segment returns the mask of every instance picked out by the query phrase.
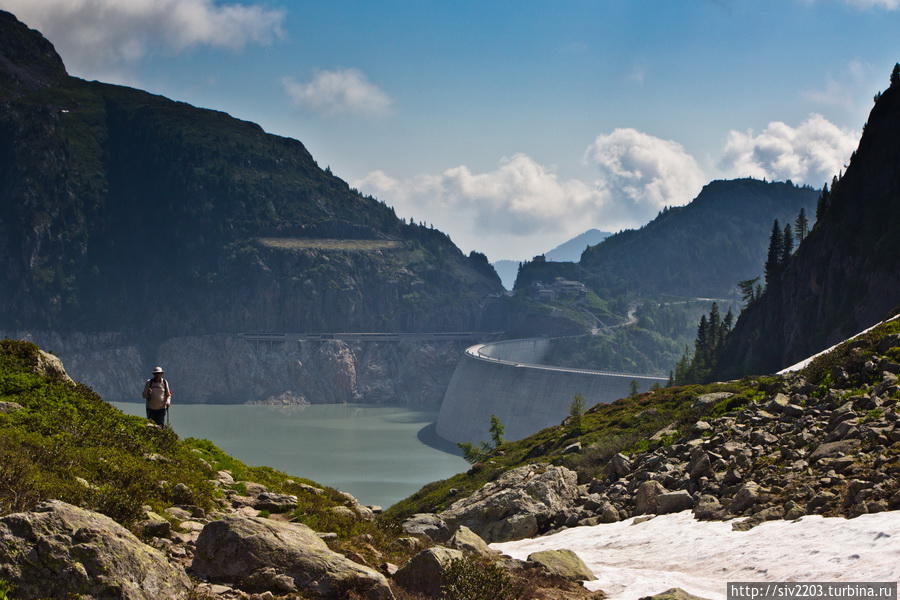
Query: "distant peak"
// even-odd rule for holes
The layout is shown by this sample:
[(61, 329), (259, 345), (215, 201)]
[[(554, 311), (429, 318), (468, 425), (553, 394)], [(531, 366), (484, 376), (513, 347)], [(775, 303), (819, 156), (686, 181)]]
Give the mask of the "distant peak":
[(4, 87), (32, 89), (49, 85), (68, 75), (63, 62), (51, 43), (39, 32), (28, 27), (9, 12), (0, 10), (0, 81)]

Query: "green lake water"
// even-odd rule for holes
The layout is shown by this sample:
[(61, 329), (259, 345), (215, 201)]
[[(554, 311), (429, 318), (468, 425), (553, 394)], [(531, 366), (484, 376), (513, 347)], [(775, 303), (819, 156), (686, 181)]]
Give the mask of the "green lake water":
[[(469, 466), (461, 457), (438, 450), (421, 442), (418, 433), (436, 419), (437, 413), (411, 410), (407, 408), (351, 404), (324, 404), (294, 407), (242, 405), (176, 405), (170, 411), (171, 425), (180, 436), (206, 438), (247, 464), (269, 466), (349, 492), (365, 504), (388, 506), (418, 490), (424, 484), (466, 470)], [(112, 402), (114, 406), (129, 414), (146, 416), (143, 403)]]

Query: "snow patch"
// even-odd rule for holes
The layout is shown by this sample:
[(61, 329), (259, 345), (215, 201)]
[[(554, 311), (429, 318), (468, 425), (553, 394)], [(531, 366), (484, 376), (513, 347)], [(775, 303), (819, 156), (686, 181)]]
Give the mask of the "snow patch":
[(604, 590), (610, 600), (634, 600), (675, 587), (712, 600), (725, 599), (727, 581), (900, 581), (900, 511), (867, 514), (851, 519), (836, 517), (807, 516), (797, 521), (770, 521), (744, 532), (732, 531), (732, 521), (696, 521), (689, 510), (677, 514), (663, 515), (633, 526), (633, 519), (608, 524), (571, 528), (548, 536), (490, 545), (496, 549), (522, 561), (532, 552), (551, 549), (569, 549), (577, 553), (599, 578), (585, 584), (589, 590)]

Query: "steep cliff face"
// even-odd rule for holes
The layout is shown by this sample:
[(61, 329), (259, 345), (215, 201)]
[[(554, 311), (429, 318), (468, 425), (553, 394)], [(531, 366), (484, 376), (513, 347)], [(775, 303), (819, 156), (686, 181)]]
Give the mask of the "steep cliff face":
[(858, 148), (842, 178), (832, 188), (819, 221), (760, 299), (743, 312), (727, 342), (717, 375), (721, 378), (774, 371), (825, 348), (895, 313), (900, 306), (900, 143), (900, 82), (896, 82), (880, 96), (871, 112)]
[(106, 399), (124, 401), (139, 400), (143, 383), (149, 375), (148, 365), (164, 365), (178, 403), (237, 403), (254, 402), (282, 404), (319, 403), (349, 403), (400, 404), (427, 410), (437, 410), (459, 357), (466, 344), (462, 342), (401, 343), (350, 343), (338, 340), (277, 345), (255, 344), (235, 335), (223, 334), (170, 338), (155, 346), (137, 347), (129, 336), (118, 333), (64, 333), (48, 331), (0, 331), (0, 338), (24, 339), (42, 344), (64, 359), (72, 376), (89, 385)]
[(299, 141), (266, 134), (258, 125), (136, 90), (68, 77), (51, 44), (4, 12), (0, 18), (0, 82), (0, 93), (0, 326), (75, 331), (126, 331), (161, 340), (171, 337), (258, 329), (305, 330), (398, 330), (469, 329), (477, 327), (483, 297), (503, 290), (495, 273), (476, 256), (466, 257), (439, 231), (402, 222), (387, 205), (361, 195), (317, 164)]

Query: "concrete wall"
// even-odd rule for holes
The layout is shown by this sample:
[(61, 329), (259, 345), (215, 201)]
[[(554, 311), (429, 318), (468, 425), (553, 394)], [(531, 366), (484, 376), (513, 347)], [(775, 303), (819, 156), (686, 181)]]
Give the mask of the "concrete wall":
[(475, 345), (466, 349), (456, 368), (445, 394), (436, 427), (438, 435), (453, 442), (477, 442), (489, 440), (488, 426), (491, 415), (497, 415), (506, 428), (505, 437), (510, 440), (520, 439), (549, 426), (557, 425), (567, 416), (573, 397), (580, 393), (585, 399), (586, 408), (602, 402), (607, 403), (629, 395), (631, 380), (637, 381), (642, 392), (656, 383), (665, 384), (665, 378), (564, 368), (538, 364), (549, 348), (549, 340), (537, 338)]

